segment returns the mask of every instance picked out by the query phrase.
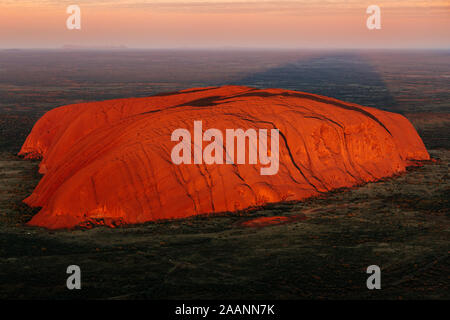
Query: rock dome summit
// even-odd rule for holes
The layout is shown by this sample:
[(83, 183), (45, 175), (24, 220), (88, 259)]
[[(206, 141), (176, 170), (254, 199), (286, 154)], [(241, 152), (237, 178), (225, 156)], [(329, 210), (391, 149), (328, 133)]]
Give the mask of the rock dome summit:
[[(401, 115), (313, 94), (279, 89), (258, 89), (239, 86), (224, 86), (192, 89), (141, 98), (133, 98), (76, 104), (59, 107), (48, 112), (36, 123), (19, 153), (27, 158), (41, 159), (39, 170), (43, 177), (33, 192), (24, 202), (33, 207), (42, 207), (28, 224), (52, 229), (69, 228), (91, 224), (103, 224), (111, 226), (224, 212), (231, 212), (274, 202), (300, 200), (339, 188), (354, 186), (404, 172), (407, 166), (416, 165), (418, 160), (430, 160), (429, 155), (421, 139), (409, 121)], [(203, 128), (213, 128), (224, 133), (231, 129), (240, 129), (244, 132), (270, 132), (275, 129), (279, 132), (278, 169), (274, 175), (260, 175), (265, 161), (226, 161), (227, 150), (219, 154), (218, 147), (207, 149), (218, 140), (207, 136), (184, 145), (195, 153), (195, 149), (208, 150), (215, 157), (224, 157), (224, 161), (187, 161), (175, 164), (171, 157), (174, 146), (181, 142), (171, 139), (173, 131), (182, 128), (194, 135), (195, 121), (202, 121)], [(249, 133), (246, 137), (246, 160), (263, 148)], [(272, 144), (267, 141), (267, 156), (274, 156)], [(234, 149), (236, 157), (240, 150)]]

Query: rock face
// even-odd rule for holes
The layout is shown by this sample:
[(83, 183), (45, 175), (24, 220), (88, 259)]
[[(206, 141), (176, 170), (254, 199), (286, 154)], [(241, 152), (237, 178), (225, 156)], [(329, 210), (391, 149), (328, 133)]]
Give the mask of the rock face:
[[(19, 152), (29, 158), (41, 158), (40, 171), (44, 176), (32, 194), (24, 201), (30, 206), (42, 208), (28, 224), (52, 229), (91, 224), (132, 224), (155, 220), (187, 217), (192, 215), (234, 211), (271, 202), (299, 200), (338, 188), (354, 186), (402, 172), (416, 160), (429, 160), (429, 156), (420, 138), (408, 120), (400, 115), (312, 94), (278, 89), (261, 90), (236, 86), (194, 89), (142, 98), (123, 99), (63, 106), (50, 111), (38, 121)], [(260, 175), (261, 164), (173, 164), (170, 152), (177, 143), (171, 140), (171, 133), (178, 128), (184, 128), (193, 133), (193, 122), (201, 120), (204, 129), (216, 128), (224, 132), (228, 129), (279, 129), (279, 171), (273, 175)]]

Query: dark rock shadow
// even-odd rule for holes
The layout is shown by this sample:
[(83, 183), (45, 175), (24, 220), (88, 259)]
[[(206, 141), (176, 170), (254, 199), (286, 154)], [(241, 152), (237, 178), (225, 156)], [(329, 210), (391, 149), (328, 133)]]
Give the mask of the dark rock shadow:
[(327, 54), (322, 54), (316, 58), (296, 61), (260, 72), (255, 73), (233, 82), (233, 84), (249, 86), (259, 88), (280, 88), (318, 94), (334, 98), (367, 106), (371, 106), (386, 110), (396, 110), (396, 104), (395, 98), (391, 94), (382, 78), (372, 65), (362, 55), (353, 53), (331, 53)]

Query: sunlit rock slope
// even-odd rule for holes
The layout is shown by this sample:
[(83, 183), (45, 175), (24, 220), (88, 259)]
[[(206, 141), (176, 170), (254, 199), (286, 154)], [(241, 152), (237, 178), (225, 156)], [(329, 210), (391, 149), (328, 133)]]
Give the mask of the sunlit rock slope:
[[(44, 175), (33, 193), (24, 201), (32, 207), (43, 207), (28, 224), (54, 229), (90, 224), (118, 225), (140, 223), (153, 220), (179, 218), (200, 214), (234, 211), (271, 202), (299, 200), (338, 188), (354, 186), (402, 172), (417, 160), (428, 160), (429, 156), (419, 136), (408, 120), (400, 115), (308, 93), (276, 89), (258, 89), (236, 86), (200, 88), (142, 98), (122, 99), (63, 106), (50, 111), (38, 120), (19, 153), (29, 158), (41, 158), (40, 171)], [(225, 134), (227, 129), (279, 129), (279, 168), (276, 174), (262, 176), (261, 168), (268, 166), (261, 163), (247, 164), (174, 164), (170, 153), (177, 143), (170, 138), (175, 129), (184, 128), (193, 134), (194, 121), (202, 121), (203, 131), (214, 127)], [(258, 148), (257, 144), (247, 147), (247, 154), (251, 148)], [(202, 141), (202, 148), (210, 143)]]

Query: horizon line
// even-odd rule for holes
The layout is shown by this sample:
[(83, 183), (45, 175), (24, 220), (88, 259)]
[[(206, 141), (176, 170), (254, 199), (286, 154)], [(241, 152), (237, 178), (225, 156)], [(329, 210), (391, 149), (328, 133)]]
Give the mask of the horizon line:
[(87, 46), (67, 45), (69, 46), (51, 47), (0, 47), (0, 51), (27, 50), (49, 50), (72, 51), (121, 51), (144, 50), (187, 50), (185, 51), (194, 50), (270, 50), (274, 51), (295, 50), (414, 50), (418, 51), (433, 50), (450, 50), (450, 46), (442, 47), (281, 47), (259, 46), (250, 47), (244, 46), (203, 46), (181, 47), (129, 47), (121, 45), (115, 46)]

